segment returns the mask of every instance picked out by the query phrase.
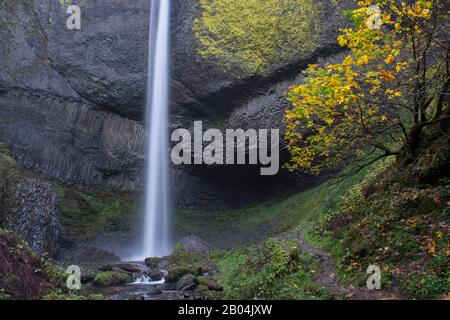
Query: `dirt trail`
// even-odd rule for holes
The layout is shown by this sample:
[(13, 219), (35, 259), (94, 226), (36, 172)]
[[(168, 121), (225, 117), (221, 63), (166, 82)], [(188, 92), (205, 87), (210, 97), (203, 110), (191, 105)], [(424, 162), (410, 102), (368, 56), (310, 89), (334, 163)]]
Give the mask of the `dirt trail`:
[(328, 290), (334, 295), (342, 297), (349, 300), (405, 300), (406, 298), (398, 294), (382, 291), (384, 290), (371, 291), (363, 287), (355, 287), (343, 284), (336, 279), (336, 263), (333, 257), (329, 253), (319, 249), (310, 244), (305, 238), (304, 232), (289, 232), (280, 236), (281, 239), (290, 239), (298, 241), (303, 251), (311, 254), (319, 260), (319, 269), (314, 278), (317, 283)]

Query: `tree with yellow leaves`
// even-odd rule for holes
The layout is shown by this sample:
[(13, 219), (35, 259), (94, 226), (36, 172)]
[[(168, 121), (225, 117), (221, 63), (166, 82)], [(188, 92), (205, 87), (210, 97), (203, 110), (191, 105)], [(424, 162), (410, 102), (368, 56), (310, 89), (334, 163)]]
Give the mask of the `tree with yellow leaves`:
[(450, 79), (449, 60), (449, 2), (445, 0), (418, 0), (412, 1), (384, 0), (376, 1), (359, 1), (357, 8), (347, 13), (353, 22), (353, 27), (343, 29), (338, 39), (340, 45), (349, 49), (349, 53), (341, 63), (323, 66), (311, 65), (305, 73), (305, 82), (290, 88), (287, 96), (293, 106), (286, 111), (285, 119), (287, 140), (292, 159), (288, 166), (292, 170), (300, 170), (315, 173), (338, 167), (360, 156), (360, 163), (356, 166), (358, 170), (384, 157), (403, 154), (411, 156), (417, 152), (425, 127), (440, 123), (442, 132), (447, 132), (449, 120), (449, 83)]

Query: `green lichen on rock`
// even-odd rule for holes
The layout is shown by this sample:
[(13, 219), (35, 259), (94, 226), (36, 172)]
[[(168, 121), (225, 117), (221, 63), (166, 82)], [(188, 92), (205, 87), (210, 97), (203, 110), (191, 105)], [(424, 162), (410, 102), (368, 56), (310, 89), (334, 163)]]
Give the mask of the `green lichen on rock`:
[(201, 17), (195, 21), (194, 31), (199, 43), (199, 54), (204, 57), (213, 57), (222, 66), (228, 70), (239, 69), (240, 73), (247, 75), (267, 73), (271, 67), (278, 66), (289, 62), (296, 57), (310, 55), (319, 45), (319, 36), (317, 18), (319, 8), (314, 0), (289, 0), (285, 1), (271, 0), (248, 0), (244, 1), (226, 0), (198, 0), (202, 11)]

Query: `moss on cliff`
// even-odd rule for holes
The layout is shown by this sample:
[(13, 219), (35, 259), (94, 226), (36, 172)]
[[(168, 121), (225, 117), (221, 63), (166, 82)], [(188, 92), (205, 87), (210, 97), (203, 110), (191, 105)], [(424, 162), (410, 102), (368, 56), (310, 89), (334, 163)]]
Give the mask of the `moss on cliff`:
[[(13, 159), (6, 146), (6, 144), (0, 141), (0, 171), (1, 177), (5, 178), (6, 177), (10, 176), (17, 167), (17, 162)], [(5, 181), (6, 180), (2, 179), (1, 181)]]
[(62, 211), (61, 222), (69, 232), (69, 238), (75, 240), (85, 240), (93, 237), (99, 234), (126, 231), (137, 217), (137, 198), (132, 194), (113, 191), (91, 190), (82, 190), (66, 185), (58, 184), (58, 193), (60, 197), (62, 206)]
[(5, 144), (0, 141), (0, 223), (1, 223), (3, 215), (5, 211), (5, 203), (7, 191), (9, 190), (9, 186), (13, 185), (15, 180), (19, 177), (19, 172), (17, 169), (17, 164), (10, 154)]
[(239, 69), (244, 75), (255, 74), (266, 74), (270, 68), (287, 63), (300, 56), (307, 57), (313, 53), (319, 46), (320, 39), (318, 18), (319, 4), (311, 0), (280, 1), (272, 0), (256, 0), (238, 1), (230, 0), (198, 0), (203, 13), (195, 23), (194, 32), (199, 42), (199, 53), (205, 57), (212, 57), (218, 61), (220, 65), (229, 70)]

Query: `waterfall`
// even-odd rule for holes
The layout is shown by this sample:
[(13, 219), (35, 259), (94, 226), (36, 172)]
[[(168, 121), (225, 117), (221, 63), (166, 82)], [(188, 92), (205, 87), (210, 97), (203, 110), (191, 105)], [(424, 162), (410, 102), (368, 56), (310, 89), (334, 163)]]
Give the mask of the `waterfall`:
[(169, 122), (169, 49), (170, 27), (170, 0), (152, 0), (150, 21), (149, 70), (149, 76), (147, 96), (146, 122), (148, 135), (147, 140), (147, 156), (145, 212), (143, 252), (144, 257), (164, 256), (171, 253), (171, 248), (169, 232), (169, 158), (168, 154), (169, 146)]

